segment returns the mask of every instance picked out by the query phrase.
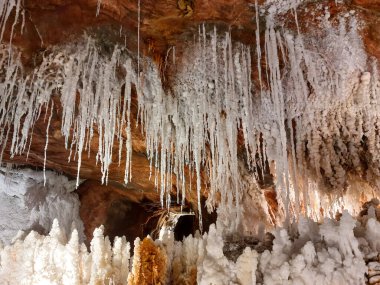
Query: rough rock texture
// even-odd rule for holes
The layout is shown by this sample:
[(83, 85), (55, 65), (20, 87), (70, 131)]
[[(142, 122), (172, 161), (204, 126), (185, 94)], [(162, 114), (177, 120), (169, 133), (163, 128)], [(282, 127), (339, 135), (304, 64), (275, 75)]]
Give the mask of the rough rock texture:
[[(138, 1), (128, 1), (106, 0), (101, 1), (100, 14), (96, 18), (97, 0), (60, 1), (54, 0), (33, 1), (28, 0), (23, 3), (26, 10), (26, 24), (24, 34), (15, 38), (14, 43), (23, 47), (30, 55), (50, 45), (60, 43), (81, 34), (84, 29), (94, 30), (108, 26), (114, 26), (120, 34), (116, 33), (114, 37), (119, 37), (119, 41), (124, 43), (124, 36), (127, 37), (127, 44), (131, 50), (136, 51), (137, 45)], [(193, 34), (197, 32), (199, 24), (210, 23), (226, 28), (230, 27), (237, 31), (236, 35), (240, 40), (252, 38), (248, 36), (254, 32), (254, 25), (252, 19), (255, 11), (249, 7), (251, 1), (241, 0), (232, 2), (227, 0), (209, 1), (194, 1), (193, 10), (191, 15), (184, 14), (176, 0), (166, 0), (164, 1), (141, 1), (140, 9), (141, 19), (141, 47), (144, 53), (160, 58), (164, 57), (167, 50), (170, 46), (180, 46), (184, 41), (192, 38)]]
[[(143, 238), (149, 235), (154, 237), (158, 237), (159, 231), (162, 226), (173, 226), (174, 230), (174, 236), (176, 240), (181, 240), (186, 236), (195, 232), (198, 228), (198, 221), (194, 215), (188, 215), (182, 216), (174, 221), (171, 220), (167, 209), (162, 209), (159, 203), (159, 196), (157, 192), (144, 191), (137, 185), (131, 183), (126, 187), (118, 182), (111, 182), (107, 185), (102, 185), (99, 180), (87, 180), (78, 187), (77, 192), (81, 201), (80, 216), (83, 222), (87, 246), (93, 237), (94, 230), (102, 225), (104, 226), (104, 235), (109, 237), (112, 242), (116, 236), (125, 236), (132, 245), (136, 238)], [(215, 214), (208, 214), (204, 210), (203, 217), (204, 229), (207, 230), (210, 224), (215, 223), (216, 218)], [(180, 209), (174, 205), (170, 212), (175, 215), (180, 213)], [(189, 212), (189, 204), (182, 209)], [(170, 225), (173, 221), (176, 225)]]
[(88, 180), (80, 185), (77, 191), (81, 201), (80, 215), (85, 225), (85, 234), (88, 242), (92, 240), (94, 230), (104, 224), (104, 233), (112, 240), (117, 236), (126, 236), (131, 245), (136, 237), (143, 237), (151, 233), (157, 226), (159, 216), (153, 216), (160, 209), (160, 205), (154, 205), (153, 201), (159, 200), (154, 194), (144, 193), (139, 189), (129, 187), (127, 189), (121, 185), (116, 183), (111, 183), (107, 186), (101, 185), (99, 181), (95, 180)]

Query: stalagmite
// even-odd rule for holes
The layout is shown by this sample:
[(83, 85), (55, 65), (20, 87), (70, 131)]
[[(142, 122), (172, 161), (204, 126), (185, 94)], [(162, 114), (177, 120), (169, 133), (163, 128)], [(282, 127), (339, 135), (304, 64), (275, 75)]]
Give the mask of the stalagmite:
[[(68, 240), (55, 221), (48, 237), (32, 232), (24, 238), (20, 238), (10, 245), (0, 249), (0, 282), (11, 284), (47, 282), (55, 282), (59, 284), (96, 284), (100, 282), (107, 284), (153, 284), (166, 284), (170, 281), (174, 284), (195, 284), (195, 275), (197, 284), (259, 284), (312, 284), (318, 283), (329, 284), (364, 284), (368, 270), (373, 271), (373, 264), (366, 265), (365, 260), (378, 253), (374, 248), (379, 237), (379, 223), (370, 215), (361, 217), (356, 221), (345, 211), (340, 221), (327, 220), (321, 225), (304, 218), (293, 236), (284, 229), (276, 229), (273, 249), (258, 253), (254, 248), (246, 247), (236, 261), (230, 260), (227, 252), (222, 251), (224, 241), (219, 234), (221, 229), (211, 226), (208, 234), (187, 237), (181, 242), (168, 241), (164, 238), (171, 233), (167, 228), (157, 241), (147, 238), (142, 241), (136, 240), (130, 268), (129, 261), (129, 245), (124, 238), (116, 238), (112, 248), (108, 239), (103, 237), (102, 228), (95, 230), (94, 237), (91, 243), (92, 250), (90, 254), (78, 242), (78, 235), (75, 229)], [(171, 268), (167, 274), (166, 268)], [(71, 261), (62, 263), (62, 260)], [(170, 275), (168, 280), (166, 274)]]

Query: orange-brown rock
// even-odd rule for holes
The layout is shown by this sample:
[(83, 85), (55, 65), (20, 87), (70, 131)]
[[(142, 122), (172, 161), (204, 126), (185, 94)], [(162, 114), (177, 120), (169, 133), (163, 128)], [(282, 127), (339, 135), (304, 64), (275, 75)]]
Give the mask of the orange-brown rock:
[(131, 185), (127, 188), (117, 183), (113, 182), (106, 186), (95, 180), (87, 180), (79, 186), (77, 190), (81, 203), (80, 212), (80, 216), (85, 226), (85, 235), (88, 241), (92, 240), (93, 231), (101, 225), (104, 225), (104, 232), (112, 241), (115, 236), (125, 236), (132, 245), (134, 241), (137, 237), (142, 238), (151, 233), (156, 229), (160, 217), (161, 207), (154, 201), (160, 201), (156, 193), (147, 193), (135, 185), (134, 187)]
[[(162, 208), (159, 202), (159, 194), (156, 192), (145, 191), (135, 184), (131, 183), (126, 187), (118, 182), (111, 182), (107, 185), (103, 185), (97, 180), (86, 180), (77, 189), (81, 205), (80, 210), (80, 216), (84, 224), (84, 232), (88, 243), (92, 239), (94, 230), (103, 224), (105, 235), (109, 237), (111, 241), (117, 236), (125, 236), (132, 245), (137, 237), (142, 238), (148, 235), (157, 238), (162, 224), (170, 225), (168, 213), (168, 209)], [(198, 230), (198, 219), (193, 215), (189, 215), (180, 217), (174, 229), (174, 236), (176, 240), (182, 240), (183, 237), (193, 234)], [(208, 214), (204, 210), (203, 215), (204, 230), (208, 230), (210, 224), (215, 223), (215, 214)], [(180, 213), (181, 209), (175, 205), (170, 210), (171, 213)], [(189, 204), (182, 208), (184, 212), (189, 211)]]
[[(13, 43), (23, 48), (25, 61), (31, 63), (35, 53), (51, 45), (59, 44), (83, 34), (84, 30), (95, 32), (108, 26), (108, 37), (110, 30), (114, 31), (113, 36), (114, 40), (126, 45), (132, 51), (137, 51), (138, 9), (138, 1), (101, 0), (100, 14), (96, 18), (97, 0), (46, 0), (38, 1), (26, 0), (23, 5), (26, 12), (24, 31), (21, 35), (21, 22), (15, 32)], [(151, 1), (141, 1), (140, 10), (141, 21), (140, 30), (140, 42), (142, 52), (158, 60), (163, 60), (168, 49), (173, 46), (177, 46), (178, 56), (180, 56), (181, 47), (197, 33), (200, 24), (207, 23), (217, 26), (224, 30), (230, 29), (236, 32), (232, 34), (242, 42), (254, 42), (253, 37), (255, 25), (253, 21), (254, 11), (249, 5), (251, 1), (245, 0), (232, 1), (227, 0), (209, 1), (194, 1), (193, 14), (189, 17), (184, 15), (175, 0)], [(13, 21), (9, 21), (10, 26)]]

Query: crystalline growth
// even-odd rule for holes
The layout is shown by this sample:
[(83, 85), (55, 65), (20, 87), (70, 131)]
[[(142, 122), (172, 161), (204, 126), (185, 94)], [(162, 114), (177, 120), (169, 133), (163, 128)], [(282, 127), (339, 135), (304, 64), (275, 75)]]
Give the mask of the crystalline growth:
[[(373, 227), (374, 218), (369, 215), (356, 220), (345, 211), (340, 220), (327, 220), (321, 225), (305, 220), (297, 226), (301, 229), (309, 228), (309, 233), (293, 231), (290, 235), (286, 229), (279, 229), (274, 232), (273, 248), (260, 253), (249, 247), (245, 248), (237, 258), (236, 262), (229, 259), (228, 254), (223, 252), (223, 240), (221, 230), (212, 225), (208, 234), (187, 237), (181, 242), (174, 242), (171, 230), (163, 229), (160, 239), (153, 241), (149, 236), (142, 241), (135, 239), (134, 256), (130, 259), (130, 248), (123, 238), (116, 238), (112, 246), (101, 228), (95, 230), (90, 254), (84, 245), (79, 244), (77, 231), (73, 231), (69, 240), (59, 227), (58, 222), (54, 221), (50, 234), (44, 237), (32, 231), (23, 239), (22, 234), (10, 245), (0, 249), (0, 284), (7, 284), (130, 284), (152, 284), (152, 280), (164, 284), (238, 284), (242, 285), (261, 284), (290, 284), (294, 285), (305, 284), (350, 284), (354, 285), (365, 284), (367, 271), (372, 282), (374, 281), (380, 268), (376, 259), (379, 253), (375, 248), (379, 235)], [(356, 236), (354, 228), (365, 228), (364, 236)], [(372, 260), (366, 265), (368, 259)]]
[(2, 168), (0, 171), (0, 195), (2, 203), (0, 210), (0, 239), (4, 244), (8, 245), (19, 229), (26, 231), (37, 230), (41, 233), (48, 233), (54, 219), (57, 219), (60, 223), (62, 231), (66, 234), (71, 233), (73, 224), (78, 229), (79, 241), (84, 241), (83, 224), (79, 216), (79, 208), (80, 204), (79, 199), (76, 193), (69, 193), (75, 189), (75, 184), (64, 176), (48, 171), (45, 174), (47, 178), (47, 182), (44, 188), (44, 176), (42, 172), (35, 171), (28, 169), (8, 169)]
[[(46, 164), (50, 125), (54, 109), (59, 106), (54, 105), (53, 90), (58, 90), (60, 94), (60, 103), (62, 107), (61, 132), (65, 140), (65, 147), (70, 150), (69, 161), (77, 159), (77, 187), (79, 184), (82, 153), (87, 150), (89, 156), (95, 129), (99, 133), (98, 150), (96, 158), (100, 163), (103, 183), (108, 182), (108, 170), (111, 163), (116, 159), (112, 157), (112, 149), (119, 139), (119, 162), (121, 158), (122, 148), (127, 147), (127, 160), (125, 172), (126, 181), (130, 181), (131, 159), (131, 134), (129, 118), (130, 114), (131, 90), (132, 84), (136, 85), (136, 79), (129, 56), (121, 55), (122, 49), (116, 45), (111, 56), (101, 54), (91, 38), (85, 38), (76, 45), (70, 45), (52, 48), (44, 55), (41, 65), (36, 67), (31, 76), (25, 76), (22, 72), (22, 67), (18, 53), (11, 52), (5, 44), (0, 47), (3, 54), (1, 68), (5, 71), (5, 76), (0, 83), (0, 89), (3, 94), (0, 99), (0, 125), (4, 128), (0, 133), (1, 154), (5, 148), (5, 143), (9, 138), (9, 134), (13, 132), (10, 151), (11, 156), (24, 154), (28, 155), (33, 136), (34, 125), (43, 113), (48, 117), (46, 131), (46, 142), (44, 150), (44, 169)], [(117, 76), (118, 72), (125, 75), (124, 80), (120, 80)], [(123, 95), (121, 91), (124, 84), (126, 87)]]
[(127, 284), (127, 279), (129, 263), (129, 244), (123, 239), (117, 240), (112, 250), (108, 238), (104, 238), (100, 229), (96, 230), (92, 244), (92, 252), (89, 253), (84, 245), (79, 245), (78, 234), (75, 229), (72, 233), (68, 243), (65, 235), (60, 229), (57, 221), (54, 222), (49, 236), (42, 236), (33, 231), (23, 240), (17, 240), (10, 246), (5, 247), (1, 252), (0, 269), (0, 282), (3, 284), (71, 284), (75, 285), (84, 284)]

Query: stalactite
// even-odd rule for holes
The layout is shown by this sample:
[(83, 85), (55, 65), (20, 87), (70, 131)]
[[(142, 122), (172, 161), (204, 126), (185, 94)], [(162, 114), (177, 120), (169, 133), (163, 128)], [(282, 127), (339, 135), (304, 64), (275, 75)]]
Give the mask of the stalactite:
[(96, 16), (99, 16), (102, 3), (102, 0), (97, 0), (97, 3)]
[[(52, 101), (51, 100), (50, 114), (47, 125), (46, 132), (46, 141), (44, 149), (44, 163), (43, 167), (44, 177), (44, 187), (46, 184), (46, 166), (47, 152), (49, 137), (49, 131), (50, 127), (51, 119), (53, 115), (54, 106), (54, 102)], [(47, 103), (46, 112), (48, 112), (48, 107), (49, 103), (48, 105)]]
[[(29, 152), (34, 126), (45, 106), (52, 102), (52, 96), (58, 96), (62, 107), (61, 132), (65, 140), (65, 146), (70, 152), (68, 160), (77, 160), (77, 185), (79, 184), (83, 150), (90, 152), (95, 129), (99, 134), (96, 161), (100, 163), (103, 183), (108, 182), (110, 164), (116, 160), (121, 164), (123, 148), (126, 148), (124, 183), (132, 180), (131, 87), (135, 85), (138, 101), (137, 121), (146, 138), (147, 156), (150, 161), (150, 174), (160, 192), (161, 206), (170, 207), (173, 175), (176, 175), (177, 203), (185, 203), (186, 188), (196, 188), (200, 218), (202, 213), (203, 184), (210, 182), (207, 205), (209, 211), (217, 205), (232, 210), (238, 222), (242, 215), (238, 208), (243, 193), (239, 176), (237, 139), (239, 131), (243, 132), (247, 164), (257, 177), (259, 167), (263, 173), (267, 164), (275, 164), (274, 176), (282, 211), (277, 218), (289, 224), (291, 215), (298, 217), (299, 211), (316, 214), (317, 209), (310, 209), (313, 192), (307, 188), (310, 183), (322, 187), (323, 182), (336, 190), (331, 197), (338, 198), (347, 180), (347, 167), (361, 171), (360, 153), (364, 135), (370, 156), (371, 175), (379, 177), (378, 133), (370, 126), (379, 124), (377, 116), (379, 85), (378, 72), (375, 65), (368, 71), (366, 55), (357, 30), (358, 25), (354, 13), (340, 17), (336, 28), (329, 22), (329, 11), (321, 18), (320, 29), (313, 34), (305, 35), (285, 29), (276, 29), (277, 14), (292, 10), (296, 18), (296, 8), (303, 1), (286, 1), (279, 3), (274, 0), (261, 7), (256, 3), (256, 52), (259, 86), (255, 86), (251, 80), (251, 48), (234, 42), (230, 33), (219, 34), (215, 27), (209, 32), (205, 25), (200, 26), (196, 41), (185, 51), (189, 56), (176, 63), (177, 73), (173, 76), (171, 92), (165, 93), (157, 67), (149, 60), (141, 56), (138, 45), (137, 69), (123, 48), (115, 46), (111, 55), (98, 47), (93, 39), (88, 38), (77, 44), (52, 48), (45, 55), (40, 66), (29, 75), (24, 74), (19, 53), (9, 50), (9, 45), (2, 45), (1, 67), (4, 73), (0, 86), (2, 93), (0, 100), (0, 140), (3, 152), (10, 135), (10, 157)], [(21, 9), (18, 2), (7, 1), (1, 8), (3, 28), (12, 9)], [(265, 50), (261, 51), (259, 15), (266, 8)], [(141, 7), (138, 1), (138, 43), (140, 39)], [(265, 53), (266, 70), (261, 70), (261, 60)], [(112, 155), (115, 146), (119, 148), (117, 159)], [(209, 177), (209, 181), (203, 181), (203, 177)]]

